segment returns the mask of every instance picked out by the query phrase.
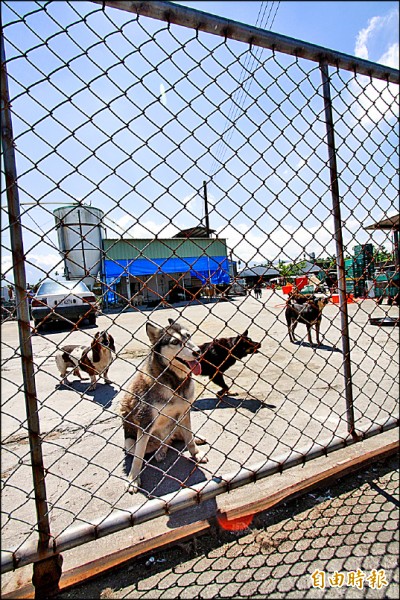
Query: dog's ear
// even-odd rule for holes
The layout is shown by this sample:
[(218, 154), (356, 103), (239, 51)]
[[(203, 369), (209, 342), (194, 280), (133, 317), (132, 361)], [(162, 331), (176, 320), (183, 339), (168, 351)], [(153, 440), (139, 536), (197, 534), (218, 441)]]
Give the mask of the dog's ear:
[(242, 335), (242, 337), (248, 337), (248, 328)]
[(93, 362), (97, 363), (98, 362), (100, 361), (100, 352), (101, 348), (100, 344), (98, 340), (100, 333), (97, 333), (93, 341), (92, 346), (92, 350)]
[(168, 318), (168, 321), (170, 325), (173, 325), (174, 324), (174, 320), (172, 318)]
[(162, 333), (163, 329), (160, 327), (149, 322), (146, 325), (146, 331), (152, 345), (154, 345), (159, 339)]
[(109, 340), (109, 348), (113, 351), (115, 352), (115, 345), (113, 336), (110, 334), (108, 334)]

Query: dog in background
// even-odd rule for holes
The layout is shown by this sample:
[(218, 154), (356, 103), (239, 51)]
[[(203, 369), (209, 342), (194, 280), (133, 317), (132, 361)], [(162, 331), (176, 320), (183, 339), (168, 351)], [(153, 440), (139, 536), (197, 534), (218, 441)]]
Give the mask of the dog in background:
[(145, 453), (156, 452), (155, 458), (158, 462), (165, 458), (169, 445), (175, 440), (182, 440), (196, 462), (207, 462), (207, 458), (197, 445), (206, 441), (194, 437), (191, 426), (190, 409), (194, 399), (194, 382), (191, 374), (200, 374), (201, 368), (199, 361), (200, 348), (191, 341), (188, 331), (170, 318), (168, 327), (163, 328), (147, 322), (146, 331), (152, 347), (149, 356), (134, 376), (116, 408), (116, 412), (122, 417), (125, 439), (125, 451), (134, 456), (128, 477), (129, 481), (128, 488), (129, 493), (136, 493), (140, 485), (140, 477)]
[(313, 345), (311, 334), (311, 327), (315, 326), (317, 344), (320, 345), (320, 326), (322, 318), (322, 313), (323, 309), (329, 301), (329, 296), (309, 295), (294, 294), (288, 297), (286, 305), (285, 314), (290, 341), (296, 344), (296, 339), (294, 333), (296, 327), (299, 322), (305, 324), (307, 328), (308, 340), (311, 346)]
[(308, 301), (312, 299), (312, 294), (301, 294), (300, 292), (296, 291), (291, 291), (288, 296), (288, 298), (287, 302), (290, 303), (304, 304), (308, 302)]
[(144, 299), (144, 297), (142, 293), (136, 293), (131, 297), (130, 302), (132, 306), (139, 306), (143, 305)]
[(261, 347), (261, 343), (251, 340), (248, 336), (248, 329), (244, 333), (234, 337), (224, 338), (220, 338), (200, 345), (201, 356), (200, 363), (201, 363), (202, 375), (208, 376), (210, 380), (221, 388), (216, 395), (220, 398), (229, 392), (229, 387), (226, 383), (223, 374), (228, 369), (234, 365), (236, 361), (257, 353)]
[(66, 345), (60, 348), (55, 358), (56, 364), (60, 373), (61, 379), (60, 385), (68, 382), (68, 376), (71, 372), (82, 380), (87, 378), (82, 376), (80, 370), (90, 375), (91, 383), (89, 390), (96, 389), (96, 381), (102, 376), (106, 384), (111, 382), (108, 378), (108, 371), (112, 361), (112, 352), (115, 352), (115, 346), (113, 337), (106, 331), (96, 333), (90, 346), (80, 345)]

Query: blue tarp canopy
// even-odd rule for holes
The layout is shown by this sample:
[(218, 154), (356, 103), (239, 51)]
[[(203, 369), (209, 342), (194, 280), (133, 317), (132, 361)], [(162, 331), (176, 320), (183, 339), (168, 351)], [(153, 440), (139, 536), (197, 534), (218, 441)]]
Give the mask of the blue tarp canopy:
[(104, 260), (106, 282), (111, 283), (123, 275), (142, 276), (147, 276), (159, 273), (181, 273), (190, 271), (191, 276), (196, 277), (204, 284), (208, 283), (217, 284), (226, 284), (230, 282), (229, 271), (229, 263), (226, 256), (203, 256), (199, 257), (189, 257), (181, 258), (175, 257), (169, 258), (149, 259), (141, 258), (130, 260), (125, 259), (121, 260)]

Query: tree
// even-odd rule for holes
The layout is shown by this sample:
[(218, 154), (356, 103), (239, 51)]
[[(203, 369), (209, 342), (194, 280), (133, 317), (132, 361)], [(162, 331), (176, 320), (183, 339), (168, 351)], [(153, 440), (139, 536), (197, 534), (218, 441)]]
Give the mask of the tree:
[(281, 279), (282, 277), (286, 285), (288, 277), (293, 277), (299, 274), (303, 270), (305, 265), (305, 261), (298, 263), (284, 263), (281, 261), (279, 261), (277, 269), (278, 269)]
[(336, 268), (336, 258), (334, 257), (329, 257), (329, 256), (324, 258), (322, 257), (319, 259), (315, 261), (318, 266), (326, 272), (335, 268)]
[(393, 255), (390, 251), (389, 253), (384, 246), (380, 246), (374, 249), (374, 254), (373, 256), (375, 263), (389, 263), (393, 261)]

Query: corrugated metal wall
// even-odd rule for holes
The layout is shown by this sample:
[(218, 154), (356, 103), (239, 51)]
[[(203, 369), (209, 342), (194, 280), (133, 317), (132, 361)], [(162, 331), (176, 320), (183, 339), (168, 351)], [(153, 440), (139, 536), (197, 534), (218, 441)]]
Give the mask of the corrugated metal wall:
[(131, 260), (135, 258), (147, 258), (151, 259), (176, 257), (227, 256), (226, 239), (196, 238), (187, 239), (183, 238), (155, 239), (133, 239), (107, 239), (103, 240), (104, 255), (106, 259), (115, 260)]

